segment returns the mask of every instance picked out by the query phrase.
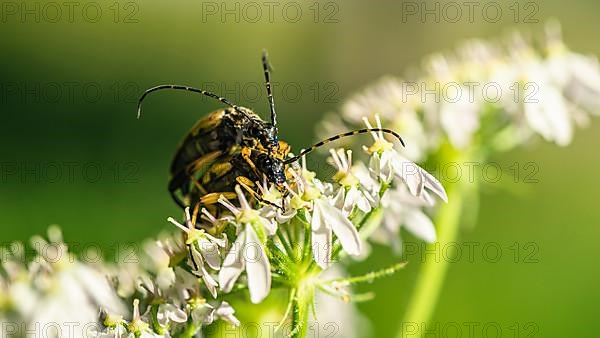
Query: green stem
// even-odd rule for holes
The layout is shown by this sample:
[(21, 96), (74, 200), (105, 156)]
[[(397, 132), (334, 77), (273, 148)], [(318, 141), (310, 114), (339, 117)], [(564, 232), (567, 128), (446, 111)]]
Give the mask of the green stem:
[(154, 304), (151, 308), (151, 315), (152, 313), (151, 319), (151, 323), (155, 333), (156, 333), (160, 335), (164, 335), (165, 333), (165, 328), (164, 328), (159, 324), (157, 319), (159, 306), (158, 304)]
[(276, 233), (285, 250), (287, 254), (290, 258), (295, 259), (295, 256), (293, 251), (290, 245), (281, 231), (280, 228), (278, 228)]
[(188, 323), (184, 330), (175, 336), (177, 338), (191, 338), (193, 337), (197, 334), (200, 329), (201, 328), (192, 323)]
[(312, 300), (311, 293), (310, 291), (306, 289), (306, 286), (301, 285), (297, 291), (293, 300), (292, 301), (292, 330), (290, 334), (290, 338), (305, 338), (307, 334), (308, 319), (309, 313), (309, 306)]
[[(423, 327), (423, 324), (428, 322), (436, 305), (437, 301), (448, 267), (448, 261), (443, 259), (428, 259), (423, 263), (415, 284), (416, 286), (412, 293), (402, 322), (402, 326), (397, 334), (397, 338), (404, 338), (405, 334), (401, 329), (410, 322), (412, 328), (417, 327)], [(464, 185), (457, 183), (455, 184), (446, 184), (446, 188), (448, 195), (448, 203), (441, 206), (434, 220), (438, 230), (438, 243), (427, 245), (427, 249), (434, 252), (445, 245), (456, 240), (458, 233), (461, 213), (463, 206)]]

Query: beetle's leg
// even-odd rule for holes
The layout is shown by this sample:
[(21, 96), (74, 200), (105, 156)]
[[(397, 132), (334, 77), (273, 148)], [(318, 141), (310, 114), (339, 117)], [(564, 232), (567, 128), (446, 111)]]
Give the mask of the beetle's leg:
[(222, 196), (226, 198), (227, 199), (235, 199), (237, 196), (235, 192), (212, 192), (214, 193), (209, 193), (202, 196), (199, 203), (206, 205), (212, 205), (218, 203), (219, 197)]
[[(252, 149), (248, 147), (243, 147), (241, 151), (242, 158), (246, 161), (254, 172), (257, 173), (257, 169), (250, 157), (251, 157)], [(259, 177), (261, 176), (257, 174), (258, 178)]]
[(276, 152), (276, 157), (282, 160), (285, 160), (288, 155), (289, 151), (290, 153), (290, 148), (289, 144), (283, 141), (279, 141), (279, 146)]
[(200, 203), (198, 202), (196, 202), (192, 212), (191, 219), (192, 223), (194, 226), (195, 228), (197, 218), (200, 208)]
[(242, 176), (237, 176), (236, 180), (241, 187), (243, 188), (252, 195), (255, 199), (261, 203), (270, 205), (279, 209), (284, 210), (283, 207), (262, 198), (259, 193), (252, 189), (255, 185), (251, 180), (246, 177)]
[(257, 178), (262, 176), (259, 172), (254, 163), (250, 157), (251, 155), (252, 149), (248, 147), (244, 147), (243, 149), (242, 147), (241, 153), (242, 157), (251, 168)]

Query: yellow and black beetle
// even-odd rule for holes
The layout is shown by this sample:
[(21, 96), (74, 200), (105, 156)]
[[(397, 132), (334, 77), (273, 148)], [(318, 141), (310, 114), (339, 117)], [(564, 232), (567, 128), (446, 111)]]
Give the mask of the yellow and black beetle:
[(262, 61), (271, 116), (270, 122), (266, 122), (250, 109), (238, 106), (215, 94), (201, 89), (179, 85), (160, 85), (149, 89), (143, 93), (138, 102), (138, 119), (141, 113), (141, 105), (146, 96), (152, 92), (165, 89), (182, 90), (198, 93), (215, 99), (225, 104), (227, 108), (217, 110), (197, 122), (178, 147), (170, 168), (171, 177), (168, 187), (175, 202), (182, 207), (193, 206), (196, 210), (200, 205), (215, 210), (220, 195), (230, 199), (235, 197), (234, 188), (239, 184), (258, 201), (282, 208), (284, 206), (263, 200), (254, 189), (255, 182), (262, 181), (263, 177), (285, 195), (286, 166), (298, 160), (304, 155), (325, 144), (343, 137), (370, 132), (379, 131), (392, 134), (404, 145), (402, 138), (394, 131), (383, 128), (365, 128), (336, 135), (319, 142), (308, 148), (301, 151), (297, 156), (289, 157), (289, 145), (278, 139), (278, 133), (275, 108), (270, 81), (270, 68), (266, 52), (263, 51)]

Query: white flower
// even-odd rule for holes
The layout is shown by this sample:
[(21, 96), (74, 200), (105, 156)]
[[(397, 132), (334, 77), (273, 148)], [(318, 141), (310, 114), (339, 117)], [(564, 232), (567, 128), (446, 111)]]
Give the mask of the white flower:
[(434, 243), (437, 239), (434, 224), (422, 209), (428, 204), (422, 200), (414, 196), (404, 187), (387, 190), (381, 201), (382, 206), (386, 209), (383, 217), (382, 226), (378, 227), (372, 236), (372, 239), (381, 243), (390, 244), (397, 253), (401, 253), (400, 229), (404, 228), (416, 237), (430, 243)]
[(600, 111), (600, 67), (597, 58), (576, 53), (569, 50), (562, 40), (562, 35), (560, 23), (551, 21), (546, 26), (546, 49), (548, 57), (548, 70), (553, 82), (557, 83), (560, 88), (565, 88), (564, 95), (575, 104), (580, 105), (591, 113), (597, 115)]
[[(409, 190), (414, 196), (419, 197), (431, 204), (433, 200), (430, 195), (429, 191), (433, 192), (447, 203), (447, 196), (444, 188), (438, 180), (422, 168), (417, 165), (413, 162), (405, 158), (395, 151), (392, 144), (386, 140), (381, 132), (373, 132), (374, 144), (370, 147), (364, 149), (372, 156), (370, 166), (374, 172), (375, 178), (388, 184), (395, 175), (407, 185)], [(378, 116), (376, 116), (377, 127), (381, 129), (381, 122)], [(364, 122), (368, 128), (372, 128), (370, 123), (365, 117)]]
[[(355, 124), (361, 123), (361, 119), (365, 116), (379, 115), (391, 122), (389, 126), (411, 140), (411, 147), (406, 149), (406, 156), (415, 161), (422, 160), (429, 146), (428, 135), (424, 130), (424, 126), (418, 115), (417, 111), (422, 109), (421, 94), (414, 91), (419, 84), (413, 83), (406, 83), (390, 77), (385, 77), (361, 92), (352, 96), (342, 107), (342, 116)], [(327, 128), (330, 136), (336, 130), (332, 128)], [(340, 125), (341, 120), (333, 120), (332, 122)], [(343, 128), (336, 131), (342, 132)]]
[(288, 197), (283, 198), (280, 192), (271, 184), (269, 184), (265, 176), (262, 184), (255, 182), (261, 194), (261, 198), (277, 205), (286, 206), (284, 210), (269, 204), (265, 204), (260, 210), (262, 216), (268, 219), (274, 219), (277, 223), (282, 224), (287, 222), (293, 218), (296, 214), (296, 209), (288, 207), (290, 203), (290, 198)]
[(148, 271), (150, 271), (156, 275), (155, 282), (160, 289), (165, 290), (171, 287), (175, 281), (175, 275), (173, 270), (170, 266), (170, 257), (160, 246), (156, 241), (153, 240), (145, 242), (144, 247), (145, 255), (142, 257)]
[(308, 204), (312, 206), (312, 212), (309, 219), (312, 231), (312, 243), (313, 257), (316, 263), (325, 270), (331, 264), (332, 241), (332, 231), (337, 236), (345, 252), (356, 257), (361, 251), (361, 243), (359, 235), (355, 227), (344, 214), (341, 209), (334, 205), (335, 199), (324, 194), (324, 190), (313, 177), (312, 173), (303, 170), (299, 173), (294, 170), (290, 170), (298, 187), (298, 191), (289, 190), (293, 196), (291, 204), (304, 205)]
[(271, 285), (271, 277), (270, 264), (264, 248), (264, 241), (266, 241), (266, 236), (271, 236), (276, 232), (276, 228), (274, 224), (260, 215), (258, 211), (251, 208), (239, 186), (235, 187), (241, 207), (242, 208), (238, 208), (225, 199), (220, 197), (219, 202), (233, 213), (236, 219), (238, 225), (238, 237), (227, 254), (221, 270), (219, 274), (219, 284), (224, 292), (230, 292), (241, 273), (245, 270), (248, 278), (248, 287), (252, 303), (259, 303), (269, 294)]
[(480, 114), (482, 106), (479, 101), (479, 97), (472, 99), (467, 95), (469, 88), (462, 86), (458, 88), (460, 97), (455, 100), (446, 98), (440, 103), (439, 112), (440, 123), (452, 144), (459, 149), (466, 149), (472, 142), (473, 135), (480, 129)]
[(564, 98), (558, 89), (546, 81), (543, 74), (530, 74), (532, 81), (537, 84), (535, 98), (524, 102), (524, 111), (527, 121), (532, 129), (544, 137), (545, 140), (557, 143), (562, 146), (569, 144), (571, 142), (573, 133), (572, 122)]
[(156, 317), (158, 322), (161, 326), (166, 327), (170, 322), (181, 323), (185, 323), (187, 320), (187, 316), (186, 312), (180, 309), (174, 305), (169, 303), (165, 303), (159, 305)]
[(230, 305), (227, 301), (223, 301), (216, 310), (215, 313), (216, 317), (224, 320), (230, 323), (235, 326), (239, 326), (240, 325), (240, 321), (234, 315), (235, 311)]
[(365, 189), (361, 184), (360, 180), (354, 175), (352, 165), (352, 151), (348, 149), (345, 153), (343, 149), (334, 150), (330, 150), (332, 160), (334, 165), (338, 170), (332, 179), (341, 185), (335, 198), (341, 202), (337, 206), (341, 208), (345, 216), (349, 215), (355, 207), (366, 213), (370, 211), (373, 198)]
[(137, 337), (148, 337), (146, 338), (155, 337), (161, 337), (154, 333), (151, 329), (149, 324), (142, 318), (139, 307), (139, 299), (134, 299), (133, 304), (133, 317), (130, 323), (128, 324), (127, 328), (129, 332), (134, 334)]
[[(414, 80), (409, 82), (399, 79), (386, 77), (353, 97), (341, 107), (342, 120), (357, 125), (361, 116), (378, 114), (385, 120), (385, 124), (402, 133), (411, 145), (402, 154), (410, 160), (421, 161), (445, 144), (446, 139), (456, 150), (484, 148), (501, 151), (510, 149), (527, 141), (536, 133), (546, 140), (562, 146), (571, 143), (575, 126), (586, 126), (591, 114), (598, 115), (600, 111), (600, 65), (596, 57), (584, 55), (572, 51), (563, 43), (559, 23), (551, 21), (546, 26), (546, 40), (536, 44), (517, 33), (513, 34), (503, 43), (491, 42), (473, 39), (461, 44), (453, 53), (436, 54), (427, 58), (423, 68), (413, 76)], [(412, 153), (418, 148), (417, 157)]]
[(215, 319), (222, 319), (226, 321), (235, 326), (239, 326), (240, 322), (234, 315), (235, 311), (228, 302), (222, 301), (216, 309), (211, 304), (207, 303), (203, 303), (196, 305), (195, 304), (191, 314), (193, 322), (197, 325), (209, 325), (214, 322)]
[[(184, 231), (187, 236), (186, 243), (189, 247), (194, 270), (194, 274), (201, 277), (204, 281), (211, 295), (216, 298), (218, 284), (205, 267), (205, 262), (212, 270), (219, 270), (221, 266), (221, 257), (219, 247), (224, 248), (227, 244), (227, 239), (225, 235), (220, 239), (209, 234), (203, 229), (199, 229), (195, 228), (190, 212), (189, 207), (185, 209), (186, 226), (179, 223), (172, 218), (168, 218), (168, 221), (175, 225)], [(214, 225), (219, 221), (202, 208), (202, 217)]]
[(11, 303), (17, 304), (27, 302), (26, 306), (16, 306), (20, 311), (27, 311), (20, 314), (26, 319), (27, 330), (35, 331), (38, 327), (56, 327), (56, 332), (52, 334), (52, 329), (46, 333), (50, 337), (59, 332), (71, 332), (73, 329), (76, 336), (83, 336), (83, 327), (69, 327), (70, 323), (94, 323), (98, 321), (98, 315), (100, 308), (115, 314), (124, 314), (126, 310), (124, 305), (108, 282), (106, 272), (100, 264), (94, 266), (85, 264), (76, 259), (68, 250), (62, 239), (62, 235), (57, 226), (49, 227), (48, 234), (49, 242), (40, 237), (33, 237), (31, 246), (39, 253), (29, 267), (29, 279), (14, 284), (10, 289)]

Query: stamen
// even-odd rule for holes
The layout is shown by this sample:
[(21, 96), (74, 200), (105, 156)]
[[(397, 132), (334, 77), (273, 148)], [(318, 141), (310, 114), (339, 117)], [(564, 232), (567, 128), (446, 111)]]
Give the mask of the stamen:
[(305, 171), (307, 170), (306, 161), (306, 155), (303, 155), (302, 158), (301, 162), (302, 164), (302, 170)]
[(346, 155), (347, 155), (348, 163), (348, 171), (352, 165), (352, 150), (347, 150)]
[[(305, 190), (305, 186), (304, 181), (301, 175), (300, 175), (294, 170), (290, 170), (290, 172), (294, 178), (294, 180), (298, 186), (298, 190), (300, 191), (304, 191)], [(291, 192), (291, 187), (290, 190)]]
[(168, 217), (167, 220), (169, 222), (176, 226), (182, 230), (187, 233), (191, 230), (190, 229), (181, 224), (171, 217)]
[(349, 166), (347, 160), (345, 156), (344, 152), (345, 151), (341, 148), (337, 150), (338, 156), (342, 164), (342, 169), (345, 171), (347, 171)]
[(337, 153), (336, 153), (334, 149), (330, 149), (329, 151), (333, 160), (335, 164), (338, 168), (338, 170), (343, 170), (343, 167), (341, 162), (339, 158)]
[[(369, 121), (366, 117), (363, 117), (362, 119), (365, 124), (367, 128), (372, 129), (374, 129), (373, 128)], [(377, 141), (378, 139), (378, 135), (374, 132), (369, 133), (371, 134), (374, 139), (374, 141)]]
[(139, 320), (141, 316), (139, 310), (139, 299), (135, 298), (133, 302), (133, 319), (135, 320)]
[(292, 189), (286, 181), (284, 184), (284, 186), (294, 197), (298, 197), (298, 194), (292, 190)]
[(259, 181), (255, 181), (255, 184), (256, 186), (263, 196), (267, 193), (265, 192), (268, 191), (268, 186), (267, 188), (266, 183), (264, 179), (263, 178), (263, 182), (264, 186), (260, 184), (260, 182)]
[(194, 224), (193, 226), (192, 221), (190, 213), (190, 208), (188, 207), (186, 207), (184, 211), (185, 212), (186, 220), (186, 225), (187, 225), (189, 229), (194, 229)]
[[(380, 119), (379, 114), (375, 114), (376, 124), (377, 124), (377, 128), (382, 128), (381, 120)], [(384, 139), (383, 132), (381, 131), (379, 131), (379, 137), (382, 139)]]
[(222, 195), (220, 196), (219, 197), (218, 202), (225, 207), (235, 215), (237, 216), (238, 215), (241, 213), (239, 209), (236, 207)]
[(243, 210), (247, 210), (251, 209), (251, 208), (242, 191), (240, 186), (238, 185), (236, 185), (235, 190), (238, 196), (238, 200), (240, 201), (240, 205)]
[(213, 224), (217, 222), (217, 219), (204, 208), (202, 208), (201, 211), (202, 215), (204, 216), (206, 220)]

